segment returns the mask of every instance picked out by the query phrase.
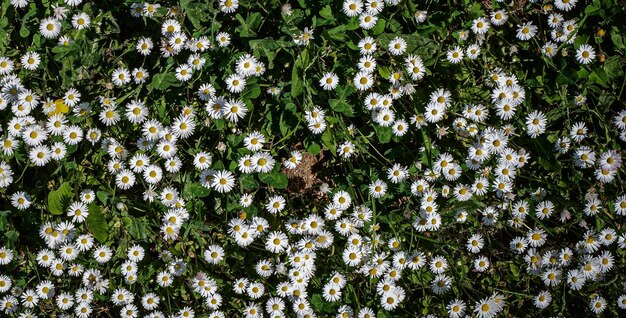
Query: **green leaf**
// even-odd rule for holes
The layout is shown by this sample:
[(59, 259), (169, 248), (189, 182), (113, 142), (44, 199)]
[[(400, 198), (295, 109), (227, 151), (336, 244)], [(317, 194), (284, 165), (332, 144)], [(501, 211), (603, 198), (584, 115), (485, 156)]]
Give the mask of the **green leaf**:
[(610, 32), (610, 36), (612, 41), (615, 46), (616, 47), (622, 50), (626, 49), (625, 41), (624, 40), (622, 36), (622, 32), (618, 28), (614, 26)]
[(253, 190), (258, 188), (258, 183), (254, 177), (254, 175), (248, 174), (244, 174), (239, 177), (239, 182), (244, 188), (249, 190)]
[(320, 10), (320, 15), (322, 18), (318, 20), (320, 22), (317, 22), (317, 26), (330, 25), (334, 25), (336, 21), (332, 13), (332, 9), (331, 9), (330, 5), (326, 5), (325, 7)]
[[(182, 0), (181, 3), (181, 8), (186, 9), (187, 17), (193, 25), (195, 29), (202, 29), (202, 26), (201, 22), (206, 21), (207, 12), (207, 5), (203, 3), (192, 3), (188, 0)], [(188, 5), (183, 6), (183, 3), (189, 3)]]
[(246, 84), (246, 88), (242, 95), (242, 99), (245, 100), (249, 100), (254, 99), (260, 96), (261, 92), (261, 90), (258, 84), (253, 84), (249, 86), (247, 85)]
[(193, 182), (195, 183), (186, 183), (182, 193), (184, 198), (204, 197), (208, 196), (210, 192), (211, 191), (207, 188), (198, 183)]
[(334, 40), (341, 41), (345, 40), (345, 35), (346, 27), (345, 25), (341, 25), (328, 30), (327, 32), (330, 38)]
[(392, 131), (391, 127), (387, 127), (377, 126), (375, 128), (376, 134), (380, 143), (388, 143), (391, 139), (392, 135)]
[(263, 182), (272, 186), (279, 189), (283, 189), (287, 187), (288, 183), (288, 179), (287, 178), (283, 173), (274, 171), (274, 172), (267, 173), (263, 173), (259, 174), (259, 179)]
[(4, 210), (6, 211), (0, 211), (0, 231), (6, 231), (8, 222), (7, 221), (7, 216), (12, 212), (8, 210)]
[(590, 74), (589, 79), (589, 81), (597, 83), (603, 86), (604, 86), (608, 85), (608, 81), (609, 81), (607, 73), (602, 68), (598, 67), (594, 69), (594, 71)]
[(148, 236), (148, 225), (145, 220), (138, 218), (130, 217), (131, 223), (128, 229), (129, 229), (129, 234), (136, 240), (145, 240)]
[(604, 69), (607, 75), (610, 80), (615, 80), (620, 78), (623, 76), (622, 63), (623, 62), (619, 56), (612, 56), (605, 61), (604, 65)]
[(109, 196), (109, 194), (107, 192), (103, 191), (97, 191), (96, 194), (97, 198), (104, 204), (106, 204), (107, 200)]
[(334, 142), (333, 143), (333, 138), (332, 129), (326, 129), (322, 135), (321, 139), (322, 143), (325, 148), (330, 150), (334, 153), (336, 153), (336, 146)]
[(577, 71), (572, 68), (567, 68), (559, 73), (556, 80), (557, 84), (572, 84), (576, 83), (577, 75)]
[(304, 49), (298, 57), (295, 62), (292, 69), (291, 84), (291, 96), (295, 97), (299, 95), (303, 92), (304, 88), (304, 66), (308, 63), (309, 59), (308, 54), (308, 50)]
[(330, 99), (329, 104), (331, 108), (332, 109), (337, 112), (342, 113), (348, 116), (353, 116), (353, 110), (352, 106), (345, 101), (346, 100)]
[(279, 128), (282, 136), (287, 136), (287, 135), (289, 132), (289, 126), (285, 120), (284, 119), (284, 113), (281, 113), (279, 121)]
[(89, 214), (86, 220), (87, 225), (89, 230), (100, 243), (105, 243), (108, 237), (108, 225), (102, 212), (102, 208), (95, 204), (91, 204), (88, 209)]
[(385, 26), (386, 25), (385, 20), (381, 19), (379, 19), (376, 24), (372, 30), (372, 32), (374, 35), (378, 35), (384, 32)]
[(310, 154), (315, 156), (319, 154), (321, 150), (321, 149), (320, 145), (314, 142), (307, 147), (307, 150)]
[(170, 72), (162, 73), (154, 75), (150, 84), (147, 86), (149, 90), (157, 89), (158, 90), (165, 90), (172, 86), (176, 87), (181, 85), (176, 78), (175, 74)]
[(378, 68), (379, 75), (384, 78), (387, 79), (391, 77), (391, 74), (388, 68), (384, 66), (382, 66)]
[(74, 196), (73, 189), (69, 183), (65, 182), (56, 190), (50, 192), (48, 196), (48, 207), (51, 213), (55, 215), (61, 215), (64, 211), (64, 207), (73, 196)]
[(27, 13), (26, 13), (22, 19), (22, 24), (19, 33), (21, 37), (25, 38), (29, 36), (31, 27), (27, 26), (27, 24), (31, 19), (37, 12), (37, 10), (32, 9)]
[(592, 4), (589, 4), (585, 9), (585, 14), (588, 15), (595, 15), (599, 13), (595, 13), (601, 9), (597, 7)]

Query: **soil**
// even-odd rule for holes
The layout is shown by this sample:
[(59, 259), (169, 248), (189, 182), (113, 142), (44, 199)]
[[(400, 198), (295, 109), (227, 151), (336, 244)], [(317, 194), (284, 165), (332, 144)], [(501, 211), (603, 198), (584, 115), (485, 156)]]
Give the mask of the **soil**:
[(307, 152), (303, 150), (302, 155), (302, 162), (293, 169), (288, 169), (283, 166), (282, 171), (288, 179), (289, 183), (287, 189), (291, 196), (298, 197), (308, 192), (312, 192), (316, 195), (321, 195), (319, 192), (319, 185), (324, 182), (318, 174), (318, 173), (324, 170), (323, 168), (326, 161), (326, 155), (324, 151), (321, 151), (316, 157)]

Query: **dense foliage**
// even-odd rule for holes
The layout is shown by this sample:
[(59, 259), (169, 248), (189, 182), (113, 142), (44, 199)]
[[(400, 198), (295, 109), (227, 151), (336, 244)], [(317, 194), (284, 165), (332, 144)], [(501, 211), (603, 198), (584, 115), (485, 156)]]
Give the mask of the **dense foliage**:
[(128, 0), (3, 0), (0, 14), (0, 312), (9, 317), (369, 317), (620, 316), (626, 313), (626, 235), (621, 228), (626, 214), (625, 172), (622, 161), (626, 139), (625, 6), (619, 1), (546, 0), (482, 1), (353, 0), (169, 1), (146, 3)]

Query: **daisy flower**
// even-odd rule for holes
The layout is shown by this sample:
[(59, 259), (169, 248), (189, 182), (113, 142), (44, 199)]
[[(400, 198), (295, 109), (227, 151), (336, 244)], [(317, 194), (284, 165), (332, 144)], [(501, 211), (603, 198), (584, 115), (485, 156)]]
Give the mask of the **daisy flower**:
[(253, 152), (255, 152), (261, 149), (262, 149), (263, 145), (266, 141), (264, 135), (257, 131), (254, 131), (244, 138), (244, 144), (247, 149)]
[(67, 211), (67, 215), (68, 217), (72, 217), (72, 222), (82, 223), (85, 221), (89, 214), (88, 209), (86, 204), (82, 202), (73, 202), (69, 207)]
[(405, 40), (400, 37), (396, 37), (390, 41), (388, 45), (388, 49), (392, 56), (393, 55), (401, 55), (405, 52), (407, 48), (407, 44)]
[(377, 14), (381, 13), (384, 8), (385, 3), (381, 0), (366, 0), (365, 8), (367, 12), (373, 15), (377, 15)]
[(108, 262), (111, 258), (113, 254), (110, 248), (104, 245), (103, 245), (95, 249), (93, 253), (93, 257), (98, 263), (102, 264)]
[(560, 26), (564, 20), (563, 16), (560, 13), (554, 12), (548, 16), (548, 25), (552, 28), (556, 28)]
[(61, 31), (61, 24), (57, 19), (53, 18), (46, 18), (42, 19), (39, 26), (39, 30), (43, 37), (50, 39), (56, 38), (60, 33)]
[(339, 82), (339, 80), (336, 74), (332, 72), (328, 72), (320, 79), (319, 83), (321, 87), (325, 90), (334, 90), (337, 86)]
[(91, 21), (89, 16), (86, 13), (83, 12), (75, 14), (72, 18), (72, 26), (78, 30), (81, 30), (86, 28), (89, 27)]
[(51, 159), (51, 152), (49, 147), (44, 145), (40, 145), (33, 147), (29, 152), (29, 158), (31, 162), (35, 165), (40, 167), (46, 165)]
[(607, 306), (607, 302), (604, 298), (597, 295), (590, 301), (589, 306), (590, 310), (597, 314), (597, 315), (601, 313), (605, 310)]
[(239, 204), (243, 207), (249, 207), (253, 202), (253, 196), (250, 194), (246, 193), (241, 196), (239, 200)]
[(111, 79), (114, 85), (118, 86), (122, 86), (128, 84), (132, 79), (130, 72), (125, 68), (118, 68), (114, 70), (112, 74)]
[(346, 158), (348, 158), (352, 156), (356, 151), (354, 144), (349, 141), (345, 141), (336, 149), (338, 149), (338, 153), (341, 157)]
[(579, 63), (583, 64), (587, 64), (591, 63), (596, 56), (595, 51), (591, 46), (587, 44), (582, 44), (584, 45), (580, 45), (576, 52), (576, 58)]
[(313, 34), (313, 30), (312, 30), (307, 27), (305, 27), (303, 31), (298, 35), (294, 37), (294, 41), (297, 45), (302, 46), (307, 46), (310, 41), (310, 40), (314, 39)]
[(12, 72), (14, 68), (14, 62), (10, 59), (6, 57), (0, 57), (0, 75), (4, 75), (8, 74)]
[(478, 253), (483, 248), (484, 244), (484, 240), (480, 234), (474, 234), (468, 239), (466, 247), (469, 252), (474, 253)]
[(130, 170), (126, 169), (122, 169), (116, 176), (116, 183), (117, 187), (123, 190), (131, 188), (135, 183), (135, 175)]
[(217, 41), (219, 46), (221, 47), (225, 47), (229, 45), (231, 40), (230, 36), (228, 33), (224, 32), (221, 32), (216, 35), (216, 41)]
[(372, 37), (367, 36), (358, 42), (358, 46), (362, 55), (371, 54), (376, 51), (377, 47), (376, 43)]
[(290, 158), (285, 160), (282, 164), (288, 169), (295, 169), (302, 159), (302, 155), (299, 151), (295, 150), (291, 152), (291, 154)]
[(374, 198), (379, 198), (385, 195), (385, 194), (387, 190), (387, 184), (381, 180), (376, 180), (369, 185), (369, 194)]
[(265, 207), (270, 213), (275, 214), (281, 211), (285, 208), (286, 204), (284, 197), (278, 195), (271, 197), (268, 201), (268, 202)]
[(466, 54), (469, 59), (476, 59), (480, 53), (480, 46), (477, 44), (472, 44), (468, 46), (466, 50)]
[(324, 285), (322, 296), (328, 302), (335, 302), (341, 299), (342, 294), (341, 289), (338, 285), (331, 283)]
[(447, 52), (447, 59), (450, 63), (455, 64), (459, 63), (463, 58), (464, 54), (462, 49), (458, 46), (457, 46)]
[(21, 61), (22, 64), (25, 69), (30, 70), (36, 70), (39, 65), (41, 60), (39, 54), (35, 52), (28, 52), (22, 56)]
[(427, 11), (417, 10), (414, 14), (414, 18), (417, 24), (422, 23), (427, 19), (428, 15)]
[(79, 92), (74, 88), (70, 88), (65, 94), (63, 98), (64, 102), (67, 106), (72, 107), (76, 106), (80, 101), (81, 97), (81, 93)]
[(534, 304), (537, 308), (542, 309), (546, 308), (551, 302), (552, 298), (551, 294), (547, 291), (541, 291), (534, 299)]
[(554, 3), (555, 7), (560, 10), (568, 12), (574, 8), (578, 0), (555, 0)]
[(208, 247), (208, 249), (204, 251), (204, 258), (208, 263), (213, 264), (217, 264), (224, 259), (224, 254), (225, 256), (224, 250), (223, 248), (217, 245), (212, 245)]
[(545, 114), (539, 111), (534, 111), (526, 116), (527, 133), (531, 138), (535, 138), (545, 132), (547, 121)]
[(369, 13), (364, 13), (359, 16), (359, 26), (365, 30), (369, 30), (373, 28), (376, 24), (378, 20), (378, 17)]
[(363, 2), (360, 0), (345, 0), (342, 7), (343, 9), (344, 14), (349, 17), (353, 17), (358, 15), (362, 13), (363, 9)]
[(476, 302), (474, 311), (477, 317), (480, 318), (492, 318), (496, 316), (497, 315), (499, 306), (495, 303), (493, 299), (489, 298), (485, 298), (481, 300), (477, 302)]
[(167, 271), (162, 271), (157, 274), (156, 280), (159, 286), (163, 287), (167, 287), (171, 285), (172, 284), (174, 280), (171, 274)]
[(488, 21), (483, 17), (481, 17), (474, 20), (473, 19), (471, 30), (475, 33), (481, 35), (485, 34), (489, 29), (490, 26)]
[(220, 10), (224, 13), (232, 13), (236, 11), (239, 5), (239, 0), (220, 0)]
[(211, 186), (221, 193), (225, 193), (229, 192), (233, 189), (235, 181), (234, 175), (229, 171), (225, 170), (221, 170), (216, 173), (213, 177), (211, 184)]
[(557, 52), (558, 48), (556, 44), (550, 41), (547, 41), (542, 47), (541, 51), (546, 57), (551, 58), (555, 56)]
[(536, 34), (538, 29), (537, 26), (533, 25), (532, 22), (526, 22), (518, 26), (516, 35), (519, 40), (523, 41), (527, 41), (534, 37)]
[(180, 82), (185, 82), (190, 80), (193, 74), (193, 71), (191, 67), (187, 64), (182, 64), (177, 67), (175, 71), (177, 80), (182, 81)]
[(154, 46), (153, 42), (150, 38), (145, 37), (141, 38), (137, 41), (137, 43), (136, 48), (137, 52), (144, 56), (146, 56), (150, 54)]
[(466, 308), (466, 304), (462, 300), (456, 299), (455, 299), (448, 304), (446, 308), (448, 312), (450, 318), (457, 318), (464, 317)]
[(172, 130), (175, 137), (185, 139), (193, 135), (196, 127), (196, 124), (193, 118), (186, 116), (182, 115), (177, 117), (172, 124)]
[(137, 68), (133, 69), (132, 74), (133, 79), (135, 83), (136, 84), (140, 84), (144, 83), (149, 76), (149, 74), (147, 70), (143, 68), (139, 67), (141, 68)]
[(232, 93), (239, 93), (243, 91), (244, 87), (245, 87), (246, 81), (241, 75), (237, 74), (232, 74), (227, 77), (225, 81), (227, 86), (228, 91)]
[(374, 82), (372, 74), (362, 71), (356, 74), (353, 80), (353, 82), (357, 89), (361, 91), (367, 90), (372, 87)]

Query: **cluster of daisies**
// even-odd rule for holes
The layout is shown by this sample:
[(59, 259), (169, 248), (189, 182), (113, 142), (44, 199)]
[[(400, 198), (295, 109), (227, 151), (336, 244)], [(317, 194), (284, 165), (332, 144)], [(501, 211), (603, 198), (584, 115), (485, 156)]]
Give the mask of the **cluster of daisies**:
[[(39, 71), (43, 52), (25, 51), (16, 58), (0, 56), (0, 109), (7, 119), (1, 137), (0, 185), (16, 210), (27, 212), (46, 198), (33, 198), (27, 189), (18, 189), (15, 170), (22, 169), (18, 154), (31, 166), (53, 169), (75, 151), (90, 148), (102, 155), (102, 168), (123, 197), (138, 191), (145, 202), (161, 208), (159, 234), (150, 245), (117, 246), (98, 243), (86, 224), (96, 199), (95, 191), (86, 187), (64, 206), (65, 214), (42, 224), (38, 233), (45, 246), (34, 253), (40, 280), (17, 287), (20, 278), (0, 273), (0, 312), (22, 318), (37, 317), (38, 308), (57, 311), (59, 317), (99, 317), (104, 309), (126, 318), (194, 317), (205, 314), (212, 318), (240, 315), (246, 317), (316, 317), (314, 295), (333, 305), (338, 317), (377, 317), (378, 311), (399, 312), (414, 301), (415, 284), (409, 277), (420, 275), (422, 286), (451, 318), (470, 316), (492, 318), (504, 311), (510, 296), (497, 292), (471, 299), (455, 292), (458, 259), (469, 259), (472, 270), (467, 277), (480, 279), (494, 270), (490, 244), (495, 228), (507, 227), (514, 234), (503, 253), (515, 264), (523, 264), (528, 279), (540, 287), (530, 300), (538, 309), (546, 309), (564, 288), (589, 295), (589, 311), (600, 314), (612, 303), (626, 310), (626, 289), (616, 296), (596, 287), (616, 273), (616, 249), (626, 249), (626, 235), (605, 220), (626, 216), (626, 195), (617, 192), (607, 199), (597, 187), (615, 185), (623, 162), (619, 151), (592, 142), (592, 126), (582, 120), (557, 133), (554, 149), (559, 158), (567, 158), (591, 182), (577, 209), (560, 209), (558, 195), (543, 188), (522, 189), (518, 177), (533, 173), (526, 168), (534, 154), (519, 145), (519, 140), (548, 138), (549, 120), (546, 113), (528, 106), (526, 91), (517, 76), (500, 68), (489, 70), (483, 79), (486, 101), (465, 103), (456, 90), (436, 86), (414, 114), (402, 110), (428, 72), (422, 58), (409, 51), (408, 36), (396, 36), (386, 43), (366, 33), (384, 19), (385, 8), (401, 5), (399, 0), (343, 0), (343, 13), (365, 32), (358, 42), (358, 60), (354, 74), (323, 73), (319, 78), (319, 88), (331, 95), (341, 83), (340, 74), (354, 87), (366, 113), (365, 122), (376, 128), (390, 128), (394, 136), (408, 140), (412, 132), (433, 133), (431, 149), (421, 148), (429, 163), (391, 162), (366, 183), (366, 198), (355, 194), (352, 187), (322, 185), (321, 196), (305, 214), (290, 204), (288, 195), (274, 188), (267, 192), (238, 190), (238, 180), (283, 169), (296, 169), (304, 157), (297, 149), (282, 158), (272, 153), (273, 136), (243, 125), (252, 106), (243, 100), (246, 84), (262, 80), (267, 68), (260, 59), (245, 51), (236, 53), (232, 71), (222, 72), (224, 79), (206, 79), (212, 51), (231, 50), (233, 33), (222, 31), (211, 37), (188, 31), (179, 7), (162, 8), (159, 4), (134, 2), (130, 7), (130, 16), (161, 22), (159, 39), (139, 36), (132, 45), (140, 58), (173, 59), (175, 79), (195, 92), (192, 104), (169, 107), (170, 120), (160, 121), (149, 98), (117, 97), (112, 92), (145, 85), (156, 70), (145, 65), (115, 67), (107, 77), (113, 89), (93, 94), (70, 87), (57, 100), (34, 90), (19, 76)], [(170, 251), (154, 252), (181, 239), (181, 232), (192, 216), (176, 178), (187, 174), (217, 197), (233, 196), (239, 210), (257, 211), (250, 217), (244, 212), (222, 221), (224, 239), (202, 247), (202, 261), (192, 264)], [(461, 44), (473, 34), (473, 43), (465, 47), (455, 44), (442, 50), (450, 68), (481, 57), (494, 27), (506, 27), (513, 12), (501, 8), (467, 22), (470, 29), (457, 32)], [(59, 46), (69, 46), (92, 27), (91, 16), (79, 10), (83, 0), (63, 0), (65, 6), (52, 4), (52, 15), (39, 20), (39, 34)], [(434, 237), (445, 231), (458, 231), (458, 248), (421, 249), (381, 218), (391, 213), (386, 200), (406, 192), (409, 230), (422, 237)], [(579, 29), (576, 20), (563, 17), (576, 7), (577, 0), (556, 0), (547, 15), (552, 40), (543, 45), (541, 53), (553, 58), (563, 44), (573, 44)], [(239, 151), (229, 151), (230, 168), (216, 168), (215, 161), (230, 149), (222, 140), (212, 149), (198, 141), (215, 120), (226, 121), (224, 133), (237, 135)], [(230, 266), (228, 255), (233, 248), (244, 253), (256, 248), (252, 274), (222, 281), (212, 274)], [(314, 106), (297, 114), (306, 122), (305, 134), (320, 135), (329, 124), (324, 106)], [(337, 145), (338, 164), (348, 162), (369, 147), (353, 138), (356, 127), (349, 124), (347, 137)], [(543, 224), (574, 223), (585, 229), (576, 240), (557, 248), (549, 242), (560, 238)], [(515, 29), (517, 40), (530, 41), (543, 31), (532, 21), (520, 22)], [(0, 247), (0, 269), (18, 265), (21, 250)], [(610, 116), (621, 141), (626, 141), (626, 109)], [(181, 309), (172, 308), (170, 290), (182, 286), (194, 294), (194, 301), (173, 300)], [(597, 58), (593, 47), (584, 43), (576, 50), (576, 59), (584, 65)], [(219, 0), (219, 15), (229, 17), (239, 9), (239, 0)], [(314, 45), (314, 30), (306, 28), (292, 39), (299, 46)], [(374, 302), (346, 304), (356, 289)], [(426, 21), (429, 12), (417, 10), (413, 18), (417, 25)], [(17, 11), (28, 7), (29, 0), (10, 0)], [(277, 97), (280, 85), (268, 84), (267, 96)], [(135, 292), (139, 281), (155, 287), (147, 292)], [(233, 294), (238, 300), (239, 312), (227, 307)], [(461, 145), (457, 150), (445, 148), (450, 139)], [(389, 67), (389, 76), (381, 79), (380, 66)], [(587, 100), (579, 94), (572, 102), (580, 106)], [(481, 225), (468, 232), (461, 229), (474, 222)], [(114, 307), (102, 308), (100, 300), (107, 299)], [(362, 282), (374, 282), (369, 295)], [(480, 202), (479, 207), (469, 209), (468, 201)], [(282, 14), (292, 14), (290, 6), (284, 5)], [(592, 226), (604, 222), (602, 230)]]

